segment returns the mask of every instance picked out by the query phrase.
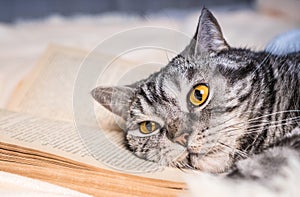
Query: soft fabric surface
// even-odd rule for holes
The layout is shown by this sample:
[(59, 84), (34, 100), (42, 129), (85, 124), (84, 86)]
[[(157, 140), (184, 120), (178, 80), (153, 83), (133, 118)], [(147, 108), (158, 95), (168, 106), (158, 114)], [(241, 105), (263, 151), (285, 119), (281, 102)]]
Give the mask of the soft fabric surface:
[(33, 179), (5, 172), (0, 171), (0, 196), (9, 196), (32, 197), (37, 196), (56, 197), (68, 196), (71, 197), (88, 197), (89, 195), (84, 194), (65, 188), (48, 183)]

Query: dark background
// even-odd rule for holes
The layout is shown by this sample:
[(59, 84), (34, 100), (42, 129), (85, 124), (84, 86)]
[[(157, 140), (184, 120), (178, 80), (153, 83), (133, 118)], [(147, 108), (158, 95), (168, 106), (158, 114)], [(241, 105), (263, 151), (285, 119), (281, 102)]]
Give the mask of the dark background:
[(170, 9), (198, 9), (204, 6), (211, 7), (227, 7), (232, 8), (240, 6), (251, 6), (254, 0), (0, 0), (0, 22), (12, 22), (19, 20), (33, 19), (46, 17), (52, 14), (58, 14), (64, 16), (69, 16), (81, 14), (99, 14), (107, 12), (120, 12), (137, 14), (142, 15), (149, 13), (157, 12)]

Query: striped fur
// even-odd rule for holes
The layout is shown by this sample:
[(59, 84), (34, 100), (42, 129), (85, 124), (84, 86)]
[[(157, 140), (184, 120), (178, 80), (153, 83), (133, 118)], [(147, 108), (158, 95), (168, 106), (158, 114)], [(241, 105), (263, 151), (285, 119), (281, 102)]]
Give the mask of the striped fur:
[[(166, 66), (146, 79), (126, 87), (99, 87), (93, 90), (93, 96), (100, 103), (126, 120), (126, 142), (131, 150), (139, 157), (165, 165), (174, 166), (180, 168), (189, 168), (216, 173), (228, 171), (231, 177), (242, 176), (243, 167), (250, 167), (253, 161), (260, 162), (269, 155), (280, 155), (278, 148), (284, 152), (296, 152), (298, 157), (300, 138), (300, 52), (282, 56), (278, 56), (265, 52), (255, 52), (245, 49), (230, 48), (223, 36), (220, 28), (212, 14), (204, 8), (200, 17), (196, 33), (193, 39), (183, 52), (176, 57)], [(204, 106), (198, 107), (193, 107), (188, 98), (189, 93), (194, 86), (201, 83), (208, 83), (210, 88), (210, 96)], [(138, 124), (143, 121), (154, 121), (160, 125), (160, 129), (150, 134), (140, 134)], [(186, 145), (179, 144), (173, 139), (185, 133), (188, 137)], [(244, 160), (246, 164), (239, 163)], [(261, 176), (268, 175), (264, 172)]]

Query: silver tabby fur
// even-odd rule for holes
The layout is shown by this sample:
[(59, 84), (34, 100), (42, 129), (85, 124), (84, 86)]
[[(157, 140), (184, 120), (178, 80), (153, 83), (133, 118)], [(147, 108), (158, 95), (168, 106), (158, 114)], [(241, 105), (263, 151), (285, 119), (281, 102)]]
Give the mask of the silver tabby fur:
[[(229, 177), (267, 178), (287, 163), (288, 157), (299, 158), (300, 146), (300, 132), (299, 128), (300, 110), (300, 52), (281, 56), (273, 55), (267, 52), (254, 52), (247, 49), (241, 49), (231, 48), (224, 39), (220, 27), (211, 12), (204, 8), (199, 19), (197, 30), (190, 44), (164, 68), (145, 79), (125, 87), (97, 87), (92, 92), (93, 97), (102, 105), (116, 114), (124, 118), (126, 124), (125, 139), (128, 146), (138, 157), (165, 165), (181, 168), (190, 168), (208, 172), (217, 173), (228, 172)], [(193, 107), (188, 100), (188, 95), (192, 88), (199, 83), (208, 83), (210, 88), (210, 97), (203, 107)], [(159, 130), (146, 135), (139, 132), (138, 124), (143, 121), (155, 121), (161, 126)], [(177, 143), (176, 139), (184, 135), (185, 144)]]

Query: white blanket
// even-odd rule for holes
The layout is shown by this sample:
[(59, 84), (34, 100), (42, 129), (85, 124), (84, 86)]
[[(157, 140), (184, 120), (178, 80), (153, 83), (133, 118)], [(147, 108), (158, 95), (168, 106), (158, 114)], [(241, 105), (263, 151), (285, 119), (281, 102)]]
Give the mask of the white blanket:
[(47, 197), (60, 197), (64, 196), (75, 197), (87, 197), (90, 195), (83, 194), (79, 192), (69, 189), (65, 188), (45, 182), (25, 177), (5, 172), (1, 171), (0, 172), (0, 196), (4, 197), (5, 196), (10, 196), (29, 197), (33, 197), (37, 196), (38, 197), (42, 196)]

